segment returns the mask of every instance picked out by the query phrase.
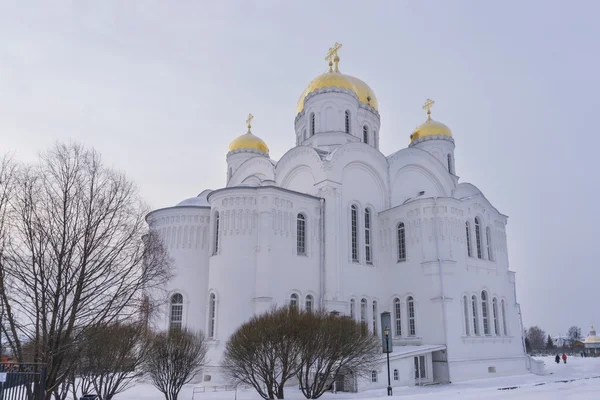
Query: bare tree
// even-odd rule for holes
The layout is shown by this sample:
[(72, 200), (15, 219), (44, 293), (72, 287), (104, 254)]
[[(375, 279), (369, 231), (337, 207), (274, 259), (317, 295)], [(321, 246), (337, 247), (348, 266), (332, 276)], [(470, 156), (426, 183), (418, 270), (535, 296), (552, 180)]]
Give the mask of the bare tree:
[[(0, 301), (4, 304), (5, 333), (12, 351), (19, 360), (24, 360), (23, 341), (33, 343), (33, 361), (47, 364), (46, 398), (61, 398), (61, 389), (72, 374), (81, 348), (79, 344), (86, 331), (137, 315), (146, 293), (158, 293), (170, 277), (170, 261), (159, 237), (151, 231), (142, 242), (146, 227), (144, 217), (147, 211), (140, 198), (135, 185), (121, 173), (106, 167), (97, 153), (76, 144), (57, 144), (53, 149), (41, 155), (38, 165), (22, 167), (11, 175), (16, 176), (12, 189), (6, 189), (4, 183), (0, 188), (0, 215), (6, 216), (0, 228), (2, 243), (0, 258)], [(13, 193), (2, 204), (2, 192)]]
[(149, 377), (154, 386), (165, 395), (165, 400), (176, 400), (183, 385), (191, 381), (205, 364), (208, 347), (206, 339), (202, 332), (193, 332), (186, 329), (175, 329), (168, 332), (164, 332), (154, 335), (150, 341), (148, 354), (143, 365), (143, 369)]
[(297, 375), (302, 393), (309, 399), (316, 399), (322, 396), (336, 380), (341, 373), (351, 373), (355, 377), (363, 376), (370, 373), (381, 356), (380, 341), (370, 333), (364, 324), (345, 317), (341, 317), (322, 311), (314, 313), (303, 313), (298, 335), (301, 351), (300, 355), (301, 365)]
[(140, 367), (145, 358), (149, 346), (145, 336), (145, 328), (142, 322), (136, 323), (117, 323), (107, 326), (99, 327), (93, 330), (88, 330), (83, 341), (81, 355), (79, 359), (78, 378), (83, 382), (88, 382), (98, 396), (100, 400), (110, 400), (117, 394), (129, 389), (142, 374)]
[(537, 326), (532, 326), (527, 331), (527, 337), (529, 341), (532, 351), (539, 351), (545, 349), (546, 340), (545, 342), (546, 336), (545, 332)]
[(577, 341), (581, 340), (582, 337), (581, 328), (576, 326), (571, 326), (568, 330), (567, 336), (570, 343), (570, 345), (572, 345)]

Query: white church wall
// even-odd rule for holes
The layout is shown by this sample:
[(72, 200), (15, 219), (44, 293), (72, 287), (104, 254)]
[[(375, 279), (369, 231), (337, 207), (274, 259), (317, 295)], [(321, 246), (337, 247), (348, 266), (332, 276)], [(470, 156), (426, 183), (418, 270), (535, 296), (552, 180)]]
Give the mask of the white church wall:
[(244, 153), (237, 154), (232, 154), (228, 156), (228, 165), (233, 165), (233, 173), (227, 184), (227, 187), (236, 186), (243, 182), (247, 178), (254, 175), (264, 177), (264, 179), (274, 180), (274, 170), (275, 168), (272, 161), (266, 157), (261, 155), (256, 155)]

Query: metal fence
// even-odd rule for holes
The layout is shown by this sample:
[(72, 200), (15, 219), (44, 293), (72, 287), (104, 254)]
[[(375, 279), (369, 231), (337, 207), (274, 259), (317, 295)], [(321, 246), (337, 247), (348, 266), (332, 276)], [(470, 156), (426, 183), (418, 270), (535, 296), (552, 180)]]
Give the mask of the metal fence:
[(0, 363), (0, 400), (44, 400), (44, 396), (46, 376), (46, 370), (45, 365), (36, 363)]

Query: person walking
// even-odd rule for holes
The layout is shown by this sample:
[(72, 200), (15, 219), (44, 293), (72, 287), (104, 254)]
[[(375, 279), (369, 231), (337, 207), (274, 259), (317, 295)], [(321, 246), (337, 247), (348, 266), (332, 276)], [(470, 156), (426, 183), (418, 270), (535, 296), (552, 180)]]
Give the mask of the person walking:
[(565, 365), (567, 362), (567, 357), (566, 353), (563, 353), (562, 358)]
[(560, 362), (560, 358), (559, 354), (556, 354), (555, 361), (558, 365)]

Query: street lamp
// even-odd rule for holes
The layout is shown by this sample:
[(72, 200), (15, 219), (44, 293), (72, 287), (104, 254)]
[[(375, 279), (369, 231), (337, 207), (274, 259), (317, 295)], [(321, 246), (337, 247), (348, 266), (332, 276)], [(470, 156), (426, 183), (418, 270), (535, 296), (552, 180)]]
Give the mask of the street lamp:
[(389, 338), (390, 330), (388, 326), (386, 326), (384, 330), (385, 340), (386, 345), (387, 367), (388, 383), (387, 390), (387, 394), (388, 396), (392, 396), (392, 390), (390, 377), (390, 373), (389, 352)]

